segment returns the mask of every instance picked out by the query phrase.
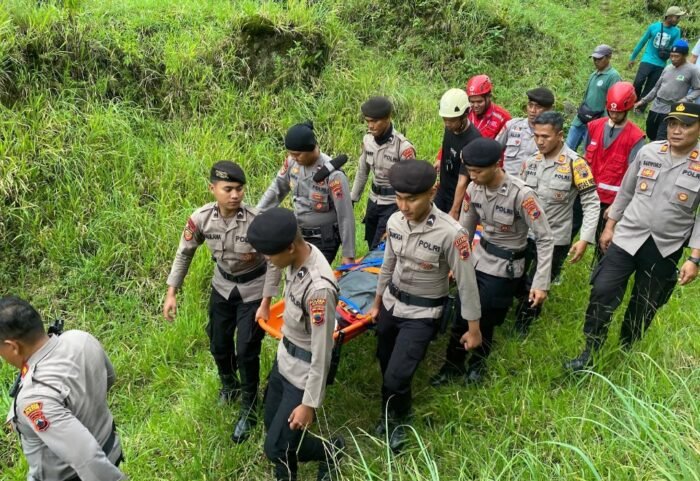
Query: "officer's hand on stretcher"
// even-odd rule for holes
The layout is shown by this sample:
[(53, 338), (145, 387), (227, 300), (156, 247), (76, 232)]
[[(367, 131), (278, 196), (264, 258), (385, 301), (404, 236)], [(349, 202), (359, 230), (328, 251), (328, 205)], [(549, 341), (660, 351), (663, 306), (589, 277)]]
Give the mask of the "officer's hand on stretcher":
[(301, 404), (293, 410), (288, 419), (289, 425), (291, 430), (305, 429), (309, 427), (313, 422), (314, 416), (314, 409), (310, 407), (303, 404)]
[(571, 246), (569, 253), (570, 258), (569, 262), (574, 263), (578, 262), (583, 256), (587, 248), (588, 244), (585, 240), (580, 240), (575, 243)]
[(531, 289), (529, 295), (530, 307), (535, 307), (541, 305), (546, 300), (547, 296), (547, 291), (542, 290), (538, 289)]
[(168, 293), (165, 300), (162, 313), (166, 320), (170, 322), (174, 321), (177, 313), (177, 305), (176, 296), (172, 294)]
[(690, 261), (685, 261), (680, 270), (679, 275), (678, 281), (679, 285), (685, 285), (693, 281), (697, 277), (698, 273), (698, 266), (694, 263)]
[(255, 315), (255, 319), (262, 319), (268, 321), (270, 317), (270, 308), (271, 298), (263, 298), (261, 304), (257, 310)]
[(381, 296), (375, 296), (375, 300), (373, 304), (367, 312), (367, 316), (371, 319), (373, 323), (376, 323), (377, 321), (378, 316), (382, 300)]
[(460, 339), (460, 343), (464, 346), (465, 350), (471, 350), (476, 348), (480, 346), (482, 342), (482, 337), (480, 329), (472, 329), (471, 326), (468, 331), (464, 333)]

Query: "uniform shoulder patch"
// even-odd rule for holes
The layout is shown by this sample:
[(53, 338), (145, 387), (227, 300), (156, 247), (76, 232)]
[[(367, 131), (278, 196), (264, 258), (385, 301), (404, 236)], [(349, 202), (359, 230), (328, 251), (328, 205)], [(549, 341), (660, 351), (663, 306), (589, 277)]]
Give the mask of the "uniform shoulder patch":
[(343, 189), (341, 181), (339, 179), (335, 179), (329, 182), (329, 186), (333, 195), (334, 198), (339, 199), (337, 200), (343, 199)]
[(404, 150), (401, 154), (401, 159), (404, 160), (411, 159), (415, 159), (416, 157), (416, 152), (413, 146), (410, 146)]
[(25, 406), (22, 412), (30, 421), (34, 427), (37, 432), (45, 432), (50, 427), (50, 423), (45, 416), (43, 412), (43, 402), (33, 402)]
[(318, 326), (322, 325), (325, 321), (326, 299), (319, 298), (309, 300), (309, 315), (312, 323)]
[(463, 233), (454, 240), (453, 244), (455, 248), (459, 253), (459, 258), (465, 261), (469, 259), (471, 252), (469, 241), (469, 236), (465, 233)]
[(529, 196), (521, 204), (523, 209), (532, 220), (536, 220), (540, 218), (541, 214), (540, 208), (537, 202), (533, 196)]
[(289, 157), (285, 156), (285, 158), (283, 164), (278, 173), (278, 176), (284, 176), (287, 172), (289, 168)]
[(574, 183), (579, 192), (584, 193), (597, 188), (590, 167), (584, 158), (580, 157), (572, 161)]
[(197, 231), (197, 226), (191, 216), (187, 221), (186, 225), (184, 229), (183, 234), (184, 239), (188, 242), (192, 240), (194, 236)]
[(436, 217), (434, 214), (430, 214), (428, 218), (427, 217), (426, 225), (430, 227), (433, 227), (435, 223), (436, 219)]

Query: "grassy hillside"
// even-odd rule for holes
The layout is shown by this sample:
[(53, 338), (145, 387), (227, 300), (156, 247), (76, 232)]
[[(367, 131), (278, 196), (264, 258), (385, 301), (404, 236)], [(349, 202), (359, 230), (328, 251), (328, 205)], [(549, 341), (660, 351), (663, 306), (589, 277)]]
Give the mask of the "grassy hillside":
[[(625, 61), (644, 28), (664, 7), (648, 1), (566, 0), (436, 0), (277, 2), (195, 0), (50, 1), (4, 0), (0, 6), (0, 291), (29, 298), (47, 317), (64, 316), (68, 327), (90, 330), (104, 343), (120, 376), (111, 398), (126, 450), (126, 470), (134, 480), (264, 480), (272, 475), (262, 452), (262, 429), (246, 445), (234, 446), (228, 439), (238, 408), (215, 406), (218, 381), (203, 329), (212, 264), (204, 250), (197, 255), (180, 297), (178, 321), (168, 325), (160, 315), (166, 277), (182, 226), (190, 212), (209, 200), (206, 177), (210, 164), (223, 158), (237, 161), (249, 172), (248, 201), (254, 205), (277, 170), (283, 155), (282, 137), (289, 124), (313, 118), (325, 152), (357, 155), (364, 128), (358, 107), (369, 95), (388, 94), (397, 104), (396, 124), (415, 143), (420, 157), (433, 158), (443, 135), (436, 107), (441, 93), (478, 73), (489, 73), (496, 84), (496, 100), (516, 115), (524, 111), (524, 90), (543, 84), (557, 93), (557, 108), (573, 114), (592, 66), (588, 55), (598, 43), (610, 43), (619, 53), (612, 61), (625, 79), (634, 78)], [(481, 388), (429, 388), (426, 379), (440, 364), (445, 338), (435, 342), (414, 383), (417, 439), (412, 450), (396, 460), (388, 455), (386, 446), (367, 436), (379, 414), (379, 377), (371, 334), (350, 343), (316, 428), (324, 435), (337, 431), (352, 439), (351, 458), (342, 472), (347, 479), (458, 480), (527, 479), (700, 480), (700, 284), (677, 289), (671, 302), (660, 313), (650, 333), (630, 355), (617, 351), (614, 333), (599, 374), (571, 380), (562, 376), (561, 361), (579, 350), (591, 253), (585, 262), (567, 269), (529, 338), (523, 342), (511, 335), (508, 324), (498, 332), (489, 381)], [(5, 435), (0, 443), (0, 469), (3, 481), (25, 480), (26, 466), (14, 436)], [(6, 411), (13, 369), (0, 365), (0, 412)], [(266, 338), (263, 354), (263, 373), (272, 365), (275, 343)], [(693, 40), (700, 36), (700, 22), (682, 22)], [(359, 220), (364, 202), (355, 208)]]

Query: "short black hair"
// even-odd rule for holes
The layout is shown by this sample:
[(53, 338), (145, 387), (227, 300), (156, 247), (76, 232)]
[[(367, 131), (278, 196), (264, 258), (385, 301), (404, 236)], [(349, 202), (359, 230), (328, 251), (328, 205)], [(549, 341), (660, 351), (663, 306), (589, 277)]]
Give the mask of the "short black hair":
[(562, 114), (558, 112), (554, 111), (545, 111), (540, 114), (534, 121), (534, 125), (550, 125), (554, 127), (557, 132), (562, 131), (564, 126), (564, 118)]
[(40, 315), (28, 302), (14, 296), (0, 297), (0, 341), (11, 339), (30, 342), (35, 340), (45, 333), (45, 329)]

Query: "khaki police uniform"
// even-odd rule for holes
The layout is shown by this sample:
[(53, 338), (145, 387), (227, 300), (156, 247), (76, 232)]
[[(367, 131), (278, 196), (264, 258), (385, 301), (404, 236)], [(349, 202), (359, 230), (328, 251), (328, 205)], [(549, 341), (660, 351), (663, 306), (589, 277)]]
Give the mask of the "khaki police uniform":
[(30, 357), (22, 371), (22, 376), (16, 396), (11, 405), (7, 420), (18, 434), (29, 466), (27, 481), (115, 481), (128, 479), (117, 467), (122, 457), (122, 450), (119, 438), (115, 430), (114, 420), (107, 404), (107, 393), (115, 381), (115, 372), (99, 341), (86, 332), (74, 330), (59, 336), (51, 336), (46, 343)]
[(284, 321), (282, 330), (283, 338), (278, 347), (276, 360), (270, 375), (265, 403), (265, 425), (267, 433), (264, 447), (266, 456), (275, 464), (276, 479), (296, 479), (298, 461), (324, 461), (328, 446), (317, 437), (300, 430), (290, 430), (288, 420), (293, 410), (301, 404), (318, 409), (324, 398), (326, 382), (330, 366), (335, 324), (335, 312), (338, 296), (338, 289), (333, 272), (320, 251), (309, 243), (311, 254), (297, 270), (291, 267), (286, 272)]
[(700, 205), (700, 141), (688, 157), (673, 157), (668, 141), (656, 141), (643, 147), (626, 173), (619, 191), (609, 211), (609, 218), (617, 221), (612, 243), (591, 277), (592, 288), (584, 328), (588, 348), (597, 349), (604, 342), (613, 313), (622, 301), (629, 277), (634, 273), (635, 282), (622, 325), (621, 342), (626, 345), (634, 342), (651, 323), (657, 310), (667, 301), (677, 281), (677, 265), (686, 243), (692, 248), (700, 248), (700, 217), (697, 210)]
[(385, 253), (377, 284), (377, 295), (383, 297), (377, 324), (378, 343), (377, 352), (383, 377), (382, 394), (384, 407), (389, 403), (389, 413), (398, 420), (404, 419), (409, 415), (411, 407), (411, 380), (418, 366), (424, 357), (429, 343), (435, 335), (448, 291), (448, 273), (452, 270), (462, 303), (460, 311), (463, 318), (476, 321), (482, 316), (468, 234), (456, 221), (433, 205), (428, 216), (420, 223), (409, 223), (399, 211), (390, 217), (387, 227), (387, 241)]
[(352, 202), (358, 202), (361, 197), (370, 172), (373, 176), (366, 213), (363, 222), (365, 226), (365, 239), (368, 243), (370, 249), (375, 248), (380, 242), (386, 230), (386, 223), (391, 215), (397, 210), (395, 192), (389, 182), (388, 175), (389, 171), (394, 164), (402, 160), (416, 158), (415, 147), (401, 134), (392, 127), (389, 136), (382, 143), (371, 134), (365, 134), (362, 143), (362, 152), (358, 161), (358, 166), (353, 185), (351, 196)]
[[(291, 156), (286, 159), (284, 164), (271, 184), (258, 203), (257, 208), (262, 211), (278, 206), (288, 194), (292, 192), (294, 210), (304, 239), (318, 247), (330, 264), (334, 260), (339, 246), (342, 242), (342, 257), (355, 258), (355, 221), (348, 183), (345, 173), (332, 167), (329, 156), (322, 152), (317, 162), (310, 166), (300, 166)], [(319, 183), (314, 182), (313, 175), (325, 165), (331, 171), (330, 175)]]
[[(234, 216), (228, 219), (222, 217), (215, 201), (196, 210), (189, 218), (183, 231), (167, 283), (171, 287), (180, 289), (196, 251), (202, 244), (206, 244), (215, 263), (209, 307), (209, 323), (206, 330), (210, 340), (210, 351), (217, 365), (218, 371), (226, 387), (230, 376), (235, 376), (236, 371), (240, 369), (241, 385), (245, 402), (252, 403), (256, 397), (259, 381), (259, 356), (264, 332), (256, 322), (255, 315), (263, 297), (274, 297), (278, 291), (281, 274), (279, 270), (266, 262), (265, 258), (250, 245), (246, 236), (249, 225), (258, 213), (255, 209), (243, 204)], [(234, 334), (237, 329), (239, 334), (234, 345)]]
[(538, 152), (538, 148), (536, 144), (533, 131), (527, 118), (514, 118), (506, 123), (496, 139), (504, 147), (503, 168), (509, 175), (519, 176), (522, 170), (523, 163)]
[[(525, 273), (525, 255), (528, 243), (528, 231), (533, 232), (538, 256), (541, 260), (534, 274), (532, 288), (549, 290), (553, 242), (553, 235), (541, 202), (534, 191), (518, 178), (505, 173), (503, 184), (495, 190), (473, 183), (469, 183), (459, 223), (469, 232), (474, 232), (478, 223), (483, 226), (482, 236), (474, 251), (472, 258), (474, 263), (482, 311), (481, 323), (482, 345), (474, 351), (469, 360), (468, 371), (485, 369), (485, 360), (492, 349), (494, 329), (504, 321), (520, 281)], [(466, 352), (460, 348), (459, 338), (469, 327), (463, 316), (456, 320), (447, 348), (445, 370), (463, 371)]]
[[(600, 202), (591, 170), (587, 162), (568, 146), (563, 145), (562, 150), (551, 159), (547, 159), (540, 153), (533, 156), (523, 166), (522, 177), (525, 183), (536, 192), (543, 205), (554, 236), (554, 247), (551, 272), (552, 280), (558, 276), (567, 257), (571, 243), (574, 214), (574, 205), (578, 196), (583, 210), (583, 222), (580, 233), (580, 239), (592, 244), (596, 243), (596, 233), (600, 210)], [(518, 308), (516, 324), (521, 331), (526, 331), (540, 312), (541, 307), (529, 308), (528, 296), (532, 282), (532, 274), (528, 274)], [(532, 269), (536, 269), (538, 260), (535, 250), (531, 248), (528, 255), (528, 264), (532, 263)]]

